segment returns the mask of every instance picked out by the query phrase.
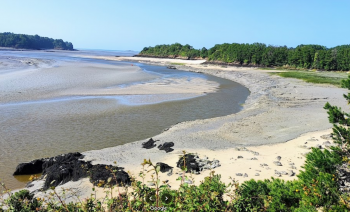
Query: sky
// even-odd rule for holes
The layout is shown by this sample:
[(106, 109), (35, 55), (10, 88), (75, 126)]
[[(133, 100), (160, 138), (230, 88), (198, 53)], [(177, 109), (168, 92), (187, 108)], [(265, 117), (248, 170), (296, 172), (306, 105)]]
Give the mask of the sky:
[(38, 35), (72, 42), (76, 49), (134, 50), (141, 51), (144, 47), (162, 44), (171, 44), (175, 43), (188, 44), (197, 49), (204, 47), (211, 48), (216, 44), (229, 43), (251, 43), (258, 42), (272, 45), (294, 47), (300, 44), (317, 44), (329, 47), (346, 44), (350, 44), (350, 29), (349, 25), (350, 17), (350, 0), (344, 0), (209, 0), (178, 0), (174, 1), (160, 0), (105, 0), (101, 1), (91, 0), (61, 0), (57, 1), (21, 0), (0, 0), (0, 32), (10, 32), (22, 34)]

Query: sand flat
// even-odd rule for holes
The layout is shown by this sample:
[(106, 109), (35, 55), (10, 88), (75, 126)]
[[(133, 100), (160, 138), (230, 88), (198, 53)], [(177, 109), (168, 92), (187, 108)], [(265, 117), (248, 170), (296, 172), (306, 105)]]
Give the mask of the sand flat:
[[(114, 164), (114, 162), (136, 175), (141, 169), (140, 165), (144, 159), (150, 159), (154, 162), (164, 162), (171, 166), (175, 167), (179, 156), (184, 151), (194, 153), (198, 153), (200, 157), (207, 156), (212, 160), (214, 158), (220, 160), (221, 167), (214, 169), (216, 174), (221, 174), (223, 182), (229, 182), (228, 176), (236, 178), (240, 182), (251, 179), (265, 179), (275, 176), (275, 171), (293, 171), (295, 176), (280, 175), (284, 179), (294, 179), (305, 159), (303, 155), (311, 148), (326, 141), (319, 136), (329, 134), (332, 126), (328, 121), (326, 112), (323, 108), (326, 102), (345, 108), (347, 104), (343, 97), (347, 90), (328, 85), (319, 85), (307, 83), (300, 80), (268, 75), (267, 71), (253, 68), (238, 68), (230, 67), (226, 68), (208, 65), (204, 66), (192, 61), (181, 61), (186, 66), (177, 66), (178, 69), (209, 74), (238, 82), (249, 88), (251, 94), (244, 104), (243, 110), (238, 113), (222, 117), (184, 122), (175, 125), (166, 131), (154, 137), (157, 145), (166, 142), (174, 142), (174, 152), (166, 153), (155, 148), (151, 149), (144, 149), (140, 146), (146, 139), (115, 147), (84, 152), (85, 158), (95, 164)], [(170, 60), (128, 57), (104, 57), (103, 59), (132, 61), (166, 65), (180, 60)], [(175, 173), (180, 171), (175, 168), (173, 176), (161, 175), (161, 180), (169, 180), (173, 189), (179, 186), (179, 182), (175, 180), (179, 175)], [(206, 171), (201, 174), (193, 176), (197, 185), (210, 171)], [(280, 155), (282, 166), (276, 166), (273, 162)], [(249, 151), (237, 151), (237, 148), (246, 147)], [(236, 173), (247, 174), (247, 177), (237, 177)], [(256, 151), (260, 155), (253, 155), (250, 151)], [(82, 194), (89, 193), (88, 190), (82, 189)], [(70, 187), (79, 187), (76, 182)], [(259, 165), (267, 163), (267, 167)], [(251, 160), (254, 156), (258, 160)], [(238, 155), (244, 157), (238, 159)], [(259, 176), (255, 176), (258, 172)]]

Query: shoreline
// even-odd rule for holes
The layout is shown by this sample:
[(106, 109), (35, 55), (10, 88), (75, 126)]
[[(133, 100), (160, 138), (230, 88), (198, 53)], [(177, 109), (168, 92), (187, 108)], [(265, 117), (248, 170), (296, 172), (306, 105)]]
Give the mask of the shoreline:
[[(100, 164), (113, 165), (115, 160), (118, 166), (124, 167), (126, 171), (135, 170), (136, 175), (142, 161), (149, 158), (154, 162), (164, 162), (173, 163), (183, 151), (190, 152), (198, 152), (201, 157), (206, 153), (212, 161), (215, 153), (225, 152), (226, 154), (216, 154), (215, 159), (219, 160), (222, 165), (214, 170), (216, 174), (222, 174), (233, 169), (227, 162), (227, 153), (237, 157), (235, 148), (244, 146), (250, 149), (263, 149), (272, 146), (274, 150), (279, 150), (276, 146), (280, 145), (282, 149), (293, 143), (293, 139), (298, 138), (298, 146), (292, 145), (296, 150), (306, 138), (313, 140), (312, 145), (320, 145), (323, 141), (320, 136), (329, 133), (332, 125), (328, 123), (327, 114), (323, 108), (324, 104), (328, 101), (335, 105), (343, 107), (347, 104), (342, 95), (346, 90), (330, 86), (310, 84), (297, 79), (289, 79), (268, 75), (266, 70), (238, 68), (226, 68), (211, 66), (202, 66), (198, 63), (192, 63), (185, 66), (175, 66), (180, 70), (200, 72), (235, 81), (247, 87), (251, 92), (240, 112), (226, 116), (209, 119), (183, 122), (173, 126), (164, 132), (154, 137), (157, 145), (166, 142), (174, 142), (174, 152), (166, 153), (155, 148), (151, 149), (142, 149), (141, 145), (145, 140), (137, 141), (119, 146), (97, 150), (83, 152), (86, 161), (91, 160), (93, 164)], [(122, 61), (126, 60), (135, 62), (150, 63), (154, 65), (168, 65), (166, 61), (159, 59), (150, 60), (150, 58), (102, 57), (93, 57), (97, 59), (108, 59)], [(85, 179), (75, 182), (71, 182), (57, 187), (77, 188), (83, 196), (92, 191), (86, 183)], [(294, 161), (304, 152), (296, 151), (291, 151), (290, 161), (299, 166), (303, 164)], [(258, 166), (264, 160), (273, 160), (267, 157), (256, 160), (251, 160), (253, 167)], [(249, 173), (245, 180), (258, 177)], [(236, 179), (236, 170), (229, 174)], [(207, 176), (205, 171), (196, 178)], [(176, 182), (168, 182), (173, 184), (172, 188), (176, 188)], [(271, 173), (259, 177), (267, 176), (271, 177)], [(249, 171), (240, 170), (243, 174)], [(248, 155), (240, 155), (244, 157), (251, 157)], [(175, 168), (174, 164), (167, 164)], [(273, 165), (268, 165), (274, 170)], [(40, 185), (40, 181), (34, 184)], [(289, 163), (287, 160), (282, 163)], [(240, 150), (239, 154), (243, 154)]]

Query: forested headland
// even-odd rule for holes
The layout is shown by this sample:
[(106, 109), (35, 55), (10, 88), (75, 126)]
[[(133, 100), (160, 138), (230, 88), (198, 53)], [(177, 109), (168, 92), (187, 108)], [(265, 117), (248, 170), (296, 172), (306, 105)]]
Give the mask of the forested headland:
[(74, 50), (73, 48), (73, 44), (70, 42), (66, 42), (61, 39), (54, 39), (46, 37), (42, 37), (37, 35), (16, 34), (8, 32), (4, 32), (6, 33), (0, 33), (0, 47), (20, 48), (23, 49), (48, 49), (69, 50)]
[(330, 48), (319, 45), (300, 45), (295, 48), (284, 46), (274, 46), (261, 43), (245, 44), (231, 43), (218, 44), (208, 50), (204, 47), (201, 49), (195, 49), (189, 45), (182, 45), (178, 43), (168, 45), (157, 45), (153, 47), (146, 47), (140, 52), (138, 56), (169, 58), (194, 59), (205, 59), (210, 63), (224, 63), (230, 65), (243, 65), (261, 67), (277, 67), (309, 69), (326, 70), (335, 70), (346, 71), (350, 70), (350, 45), (343, 45)]

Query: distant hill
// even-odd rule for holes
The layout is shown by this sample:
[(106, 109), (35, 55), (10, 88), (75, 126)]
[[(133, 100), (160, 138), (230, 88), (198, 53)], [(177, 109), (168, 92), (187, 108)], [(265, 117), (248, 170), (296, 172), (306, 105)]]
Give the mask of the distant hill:
[(61, 39), (54, 39), (46, 37), (42, 37), (37, 35), (16, 34), (8, 32), (4, 32), (6, 33), (0, 33), (0, 47), (20, 48), (25, 49), (48, 49), (69, 50), (74, 50), (73, 48), (73, 44), (70, 42), (66, 42)]

